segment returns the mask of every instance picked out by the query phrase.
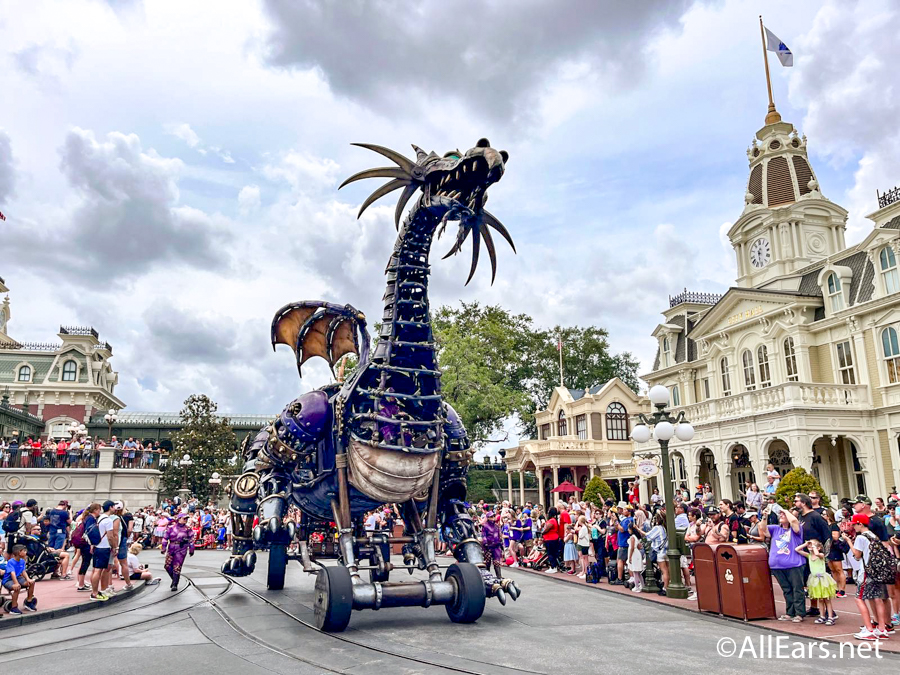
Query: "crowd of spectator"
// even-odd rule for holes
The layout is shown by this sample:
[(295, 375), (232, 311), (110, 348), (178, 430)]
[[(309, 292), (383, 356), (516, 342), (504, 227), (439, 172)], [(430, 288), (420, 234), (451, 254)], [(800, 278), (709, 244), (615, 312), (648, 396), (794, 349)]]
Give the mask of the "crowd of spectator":
[[(681, 551), (681, 580), (690, 590), (689, 600), (697, 597), (692, 585), (693, 575), (692, 548), (700, 543), (713, 544), (727, 543), (765, 546), (768, 551), (769, 569), (783, 592), (786, 608), (778, 620), (799, 623), (809, 617), (819, 624), (833, 625), (838, 619), (832, 599), (846, 597), (848, 584), (855, 585), (854, 597), (864, 625), (853, 635), (860, 640), (888, 639), (900, 623), (900, 502), (896, 494), (873, 501), (865, 494), (844, 500), (833, 510), (816, 490), (795, 495), (790, 509), (781, 508), (774, 495), (781, 477), (770, 465), (765, 490), (748, 482), (739, 501), (715, 498), (708, 485), (699, 485), (692, 497), (686, 489), (675, 490), (672, 506), (676, 528), (685, 541)], [(480, 503), (473, 505), (472, 512), (478, 518), (487, 563), (499, 574), (501, 565), (541, 568), (548, 574), (563, 573), (596, 582), (604, 575), (612, 585), (625, 585), (635, 592), (643, 591), (648, 570), (661, 579), (660, 595), (665, 595), (670, 582), (668, 534), (666, 528), (666, 505), (656, 489), (647, 504), (641, 504), (631, 484), (625, 501), (595, 505), (572, 497), (554, 504), (544, 512), (541, 506), (528, 503), (520, 507), (505, 501), (495, 505)]]
[(159, 441), (149, 441), (143, 442), (132, 437), (123, 442), (119, 441), (116, 436), (106, 439), (91, 436), (55, 439), (51, 438), (45, 439), (28, 437), (21, 441), (15, 436), (8, 439), (0, 438), (0, 467), (7, 468), (97, 468), (101, 450), (111, 448), (115, 451), (113, 467), (133, 469), (155, 469), (165, 465), (167, 454), (160, 446)]
[(195, 498), (185, 503), (170, 499), (160, 506), (147, 506), (131, 511), (120, 501), (95, 502), (76, 510), (64, 499), (52, 508), (42, 509), (35, 499), (0, 503), (0, 575), (3, 587), (10, 595), (5, 610), (13, 614), (36, 610), (37, 601), (37, 581), (29, 571), (38, 550), (43, 552), (43, 560), (51, 560), (49, 579), (74, 580), (77, 591), (87, 593), (93, 601), (104, 602), (116, 594), (133, 590), (133, 581), (142, 580), (152, 585), (160, 582), (138, 558), (142, 550), (158, 548), (166, 557), (164, 567), (172, 579), (172, 590), (177, 590), (181, 564), (175, 565), (181, 547), (193, 553), (194, 548), (225, 549), (231, 546), (231, 519), (226, 509), (221, 509), (210, 503), (203, 507)]

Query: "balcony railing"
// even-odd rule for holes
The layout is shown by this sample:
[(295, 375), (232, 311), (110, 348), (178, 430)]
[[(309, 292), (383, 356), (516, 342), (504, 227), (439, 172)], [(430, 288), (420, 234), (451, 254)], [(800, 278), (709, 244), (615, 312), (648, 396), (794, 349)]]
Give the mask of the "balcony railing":
[(900, 200), (900, 186), (898, 186), (882, 194), (876, 190), (876, 192), (878, 199), (879, 208), (883, 208)]
[(40, 351), (53, 352), (57, 351), (61, 348), (61, 344), (53, 343), (29, 342), (20, 343), (18, 342), (12, 342), (10, 343), (0, 343), (0, 349), (9, 350)]
[(77, 326), (60, 326), (59, 334), (78, 336), (92, 336), (95, 338), (99, 339), (99, 334), (93, 327)]
[(836, 409), (865, 410), (871, 407), (867, 385), (850, 385), (790, 382), (758, 390), (710, 400), (684, 407), (685, 414), (693, 425), (703, 424), (791, 408)]
[(669, 296), (670, 309), (683, 303), (714, 305), (722, 298), (721, 294), (701, 292), (693, 292), (689, 291), (685, 288), (683, 292), (673, 296)]

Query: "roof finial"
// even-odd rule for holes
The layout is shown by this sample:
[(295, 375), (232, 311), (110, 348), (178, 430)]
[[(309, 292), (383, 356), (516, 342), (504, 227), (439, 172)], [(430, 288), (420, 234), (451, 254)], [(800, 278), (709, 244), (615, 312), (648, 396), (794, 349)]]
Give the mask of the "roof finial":
[(769, 101), (767, 114), (765, 118), (765, 124), (768, 125), (781, 122), (781, 116), (777, 111), (773, 99), (772, 89), (768, 61), (763, 24), (762, 16), (759, 15), (761, 38), (764, 57), (764, 61)]

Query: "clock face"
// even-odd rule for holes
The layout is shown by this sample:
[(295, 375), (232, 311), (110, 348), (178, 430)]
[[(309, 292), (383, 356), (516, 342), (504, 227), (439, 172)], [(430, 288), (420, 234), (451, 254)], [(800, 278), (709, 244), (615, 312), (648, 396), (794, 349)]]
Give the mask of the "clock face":
[(771, 250), (769, 242), (766, 238), (759, 238), (751, 245), (749, 257), (752, 265), (757, 268), (764, 268), (771, 260)]

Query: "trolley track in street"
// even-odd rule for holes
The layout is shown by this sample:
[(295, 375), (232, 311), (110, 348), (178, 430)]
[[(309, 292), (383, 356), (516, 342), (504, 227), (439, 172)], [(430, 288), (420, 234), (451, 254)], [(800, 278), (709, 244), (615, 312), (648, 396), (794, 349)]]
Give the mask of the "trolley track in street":
[[(530, 669), (525, 669), (494, 663), (464, 659), (478, 665), (485, 666), (489, 670), (474, 670), (413, 656), (398, 654), (389, 650), (361, 642), (341, 634), (329, 633), (322, 630), (251, 588), (231, 577), (221, 574), (236, 587), (307, 629), (317, 634), (342, 643), (350, 645), (369, 652), (411, 663), (466, 675), (482, 675), (499, 670), (511, 673), (521, 673), (531, 675), (547, 675)], [(287, 657), (333, 673), (344, 673), (345, 668), (336, 669), (332, 666), (312, 661), (272, 644), (245, 630), (222, 608), (211, 598), (210, 603), (219, 615), (239, 634), (260, 646)], [(463, 659), (462, 657), (440, 652), (449, 658)], [(220, 598), (225, 594), (220, 594), (216, 599)]]

